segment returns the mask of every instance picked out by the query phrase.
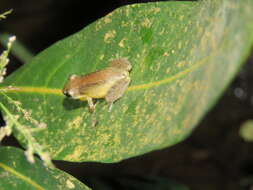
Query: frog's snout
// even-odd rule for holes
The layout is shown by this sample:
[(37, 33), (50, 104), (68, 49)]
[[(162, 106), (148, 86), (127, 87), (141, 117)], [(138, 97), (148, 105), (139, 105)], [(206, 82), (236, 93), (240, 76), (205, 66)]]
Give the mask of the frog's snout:
[(67, 91), (63, 91), (63, 94), (68, 97), (71, 97), (70, 93)]

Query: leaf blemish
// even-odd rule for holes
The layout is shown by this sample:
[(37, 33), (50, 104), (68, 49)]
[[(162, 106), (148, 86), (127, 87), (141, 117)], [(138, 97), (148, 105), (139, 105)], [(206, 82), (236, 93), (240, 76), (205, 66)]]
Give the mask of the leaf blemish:
[(184, 29), (185, 34), (188, 30), (188, 27), (186, 26)]
[(158, 7), (156, 7), (150, 10), (155, 14), (159, 13), (161, 9)]
[(77, 116), (77, 117), (73, 119), (73, 120), (68, 123), (68, 126), (71, 128), (76, 128), (80, 127), (81, 123), (82, 123), (83, 119), (81, 116)]
[(169, 56), (168, 52), (164, 52), (163, 56), (167, 56), (165, 57)]
[(104, 18), (105, 25), (106, 24), (113, 22), (112, 21), (112, 19), (107, 16), (107, 17)]
[(123, 48), (124, 48), (124, 42), (126, 39), (127, 38), (123, 38), (119, 43), (118, 45)]
[(104, 36), (104, 42), (109, 43), (114, 39), (116, 35), (116, 31), (115, 30), (111, 30), (107, 32)]
[(68, 179), (66, 182), (66, 186), (70, 189), (76, 188), (75, 187), (75, 185)]
[(168, 67), (166, 70), (166, 74), (169, 74), (171, 70), (171, 67)]
[(149, 28), (151, 27), (152, 23), (150, 20), (151, 19), (145, 18), (142, 23), (141, 25), (144, 27)]
[(99, 56), (99, 59), (102, 60), (104, 59), (104, 54), (103, 54)]
[(178, 44), (178, 49), (181, 49), (182, 48), (182, 44), (181, 40)]
[(184, 19), (184, 15), (181, 15), (179, 18), (180, 22), (181, 21)]

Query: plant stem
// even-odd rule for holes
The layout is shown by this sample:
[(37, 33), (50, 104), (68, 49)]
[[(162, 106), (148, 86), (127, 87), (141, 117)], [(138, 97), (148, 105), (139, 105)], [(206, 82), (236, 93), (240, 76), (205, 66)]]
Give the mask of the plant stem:
[(43, 151), (43, 147), (38, 143), (34, 137), (33, 137), (29, 128), (25, 127), (18, 122), (16, 118), (12, 115), (6, 107), (0, 102), (0, 106), (2, 109), (12, 121), (16, 126), (16, 131), (17, 129), (19, 133), (22, 134), (27, 141), (28, 146), (27, 144), (28, 149), (31, 149), (31, 151), (37, 153), (44, 162), (45, 164), (46, 165), (50, 167), (54, 167), (52, 162), (50, 158), (48, 157), (47, 153)]
[[(20, 41), (16, 40), (13, 45), (11, 51), (11, 53), (24, 63), (26, 63), (30, 62), (30, 61), (34, 56)], [(8, 41), (8, 40), (12, 35), (5, 33), (4, 33), (0, 35), (0, 43), (5, 46), (6, 46), (6, 45)]]

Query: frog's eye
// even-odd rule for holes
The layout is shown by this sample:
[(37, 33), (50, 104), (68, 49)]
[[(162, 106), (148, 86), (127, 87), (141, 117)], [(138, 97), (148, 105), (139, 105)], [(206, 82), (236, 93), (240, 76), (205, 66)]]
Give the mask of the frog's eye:
[(79, 77), (77, 75), (73, 74), (74, 75), (70, 75), (69, 79), (72, 80), (76, 78), (77, 77)]

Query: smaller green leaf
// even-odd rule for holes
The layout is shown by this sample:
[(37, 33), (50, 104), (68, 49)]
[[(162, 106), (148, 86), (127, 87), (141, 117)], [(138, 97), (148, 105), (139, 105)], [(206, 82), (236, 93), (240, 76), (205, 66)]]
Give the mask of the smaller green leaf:
[(241, 137), (242, 138), (247, 142), (252, 142), (253, 140), (253, 120), (248, 120), (243, 123), (242, 124), (240, 128), (239, 134)]
[(23, 151), (19, 149), (12, 147), (0, 147), (0, 190), (15, 190), (13, 189), (22, 190), (35, 190), (33, 189), (42, 190), (89, 190), (89, 188), (70, 175), (56, 168), (52, 169), (50, 168), (46, 168), (41, 160), (37, 159), (34, 164), (29, 163), (26, 158)]

